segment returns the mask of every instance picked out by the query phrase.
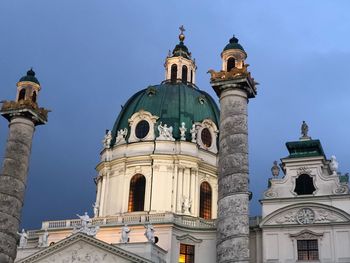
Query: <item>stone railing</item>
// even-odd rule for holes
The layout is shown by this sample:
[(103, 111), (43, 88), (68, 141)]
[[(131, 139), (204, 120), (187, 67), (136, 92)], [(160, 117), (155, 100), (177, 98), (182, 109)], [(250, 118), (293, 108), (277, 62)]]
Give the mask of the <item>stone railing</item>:
[[(185, 227), (193, 228), (197, 228), (212, 229), (216, 228), (215, 219), (206, 219), (195, 217), (183, 215), (179, 215), (171, 213), (158, 213), (154, 214), (138, 213), (131, 213), (129, 214), (121, 215), (117, 216), (101, 217), (91, 218), (92, 225), (99, 226), (112, 226), (110, 225), (120, 226), (125, 224), (132, 225), (141, 225), (149, 223), (156, 224), (163, 224), (167, 223), (174, 224)], [(73, 228), (77, 225), (81, 225), (81, 219), (73, 219), (71, 220), (47, 221), (42, 222), (42, 229), (52, 229)], [(250, 227), (258, 227), (261, 221), (260, 215), (255, 217), (249, 217), (249, 223)]]
[[(102, 217), (91, 218), (92, 225), (101, 226), (107, 225), (111, 225), (120, 226), (125, 224), (132, 225), (137, 225), (150, 223), (155, 224), (173, 223), (181, 226), (195, 228), (215, 228), (215, 220), (207, 220), (200, 218), (190, 216), (176, 215), (172, 213), (159, 213), (155, 214), (137, 213), (132, 213), (128, 214), (116, 216)], [(81, 219), (74, 219), (72, 220), (46, 221), (42, 222), (42, 229), (52, 229), (72, 228), (77, 225), (81, 225)]]

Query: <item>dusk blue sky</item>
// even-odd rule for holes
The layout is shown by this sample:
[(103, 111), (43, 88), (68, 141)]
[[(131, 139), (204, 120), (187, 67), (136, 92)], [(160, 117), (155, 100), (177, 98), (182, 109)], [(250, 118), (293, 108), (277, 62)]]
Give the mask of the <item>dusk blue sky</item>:
[[(343, 173), (350, 170), (349, 156), (350, 142), (349, 104), (350, 48), (350, 1), (246, 1), (229, 0), (203, 1), (172, 1), (62, 0), (58, 1), (36, 0), (13, 0), (0, 2), (0, 100), (15, 98), (17, 81), (33, 66), (43, 87), (39, 97), (39, 104), (52, 110), (47, 125), (37, 127), (34, 137), (22, 223), (25, 228), (40, 228), (42, 220), (73, 219), (76, 213), (92, 212), (91, 206), (95, 199), (95, 186), (93, 179), (96, 175), (95, 167), (98, 163), (105, 129), (111, 129), (123, 104), (135, 92), (152, 84), (159, 84), (164, 78), (164, 61), (168, 51), (178, 43), (179, 25), (185, 25), (186, 43), (197, 63), (197, 86), (217, 99), (209, 83), (208, 69), (220, 69), (221, 62), (220, 53), (232, 35), (236, 34), (247, 53), (252, 75), (259, 83), (257, 97), (249, 102), (249, 114), (250, 188), (254, 195), (251, 205), (251, 215), (260, 215), (260, 206), (258, 202), (266, 188), (272, 162), (288, 155), (284, 142), (299, 139), (301, 121), (307, 121), (312, 138), (320, 139), (327, 156), (336, 155)], [(0, 151), (2, 159), (8, 133), (7, 122), (3, 117), (0, 121)]]

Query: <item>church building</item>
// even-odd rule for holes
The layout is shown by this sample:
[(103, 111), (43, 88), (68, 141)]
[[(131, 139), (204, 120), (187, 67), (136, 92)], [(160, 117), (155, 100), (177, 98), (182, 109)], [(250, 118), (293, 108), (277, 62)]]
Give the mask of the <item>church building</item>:
[[(226, 164), (219, 162), (219, 154), (230, 151), (225, 139), (220, 142), (219, 135), (230, 132), (229, 126), (222, 125), (223, 117), (214, 99), (196, 85), (196, 63), (185, 43), (184, 28), (180, 27), (179, 42), (165, 59), (165, 78), (160, 84), (148, 86), (132, 95), (123, 106), (113, 126), (105, 134), (99, 162), (96, 167), (96, 200), (94, 204), (94, 215), (83, 214), (71, 219), (54, 221), (43, 221), (41, 229), (20, 232), (16, 263), (81, 262), (122, 262), (197, 263), (232, 262), (271, 263), (314, 262), (350, 262), (350, 199), (348, 177), (337, 172), (338, 164), (335, 157), (327, 158), (320, 141), (309, 136), (307, 124), (303, 122), (301, 138), (285, 143), (290, 155), (274, 162), (266, 191), (255, 195), (261, 195), (262, 217), (251, 217), (245, 228), (244, 216), (249, 213), (243, 202), (249, 198), (248, 191), (239, 190), (243, 184), (247, 190), (249, 179), (242, 174), (242, 180), (230, 177), (230, 184), (237, 185), (237, 190), (232, 195), (241, 196), (243, 205), (232, 199), (228, 208), (242, 214), (242, 218), (229, 216), (237, 225), (229, 225), (222, 209), (224, 196), (220, 193), (219, 188), (226, 192), (224, 179), (218, 179)], [(256, 96), (256, 83), (248, 71), (247, 54), (236, 37), (232, 37), (221, 53), (222, 67), (218, 72), (210, 70), (212, 87), (222, 99), (223, 86), (228, 85), (246, 90), (247, 97), (240, 96), (245, 101)], [(36, 101), (40, 85), (31, 69), (18, 83), (17, 102)], [(230, 234), (240, 236), (240, 232), (247, 233), (249, 249), (238, 246), (225, 248), (225, 240)], [(247, 129), (247, 113), (244, 120), (236, 119), (244, 134)], [(232, 251), (241, 251), (236, 261), (224, 259)], [(233, 150), (240, 149), (248, 156), (244, 149), (246, 144), (237, 144)], [(248, 171), (248, 166), (238, 162), (239, 167)], [(7, 116), (5, 103), (0, 113)], [(222, 252), (217, 252), (217, 245), (222, 242)], [(244, 78), (245, 84), (236, 80)]]

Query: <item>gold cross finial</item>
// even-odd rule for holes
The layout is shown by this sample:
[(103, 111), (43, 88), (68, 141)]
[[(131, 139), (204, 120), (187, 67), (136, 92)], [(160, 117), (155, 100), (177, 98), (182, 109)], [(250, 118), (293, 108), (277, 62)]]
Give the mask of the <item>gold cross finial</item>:
[(182, 35), (184, 31), (186, 31), (183, 25), (182, 24), (179, 28), (181, 32)]
[(184, 33), (185, 29), (183, 25), (182, 24), (179, 28), (180, 32), (181, 32), (179, 36), (179, 39), (182, 43), (184, 41), (185, 37)]

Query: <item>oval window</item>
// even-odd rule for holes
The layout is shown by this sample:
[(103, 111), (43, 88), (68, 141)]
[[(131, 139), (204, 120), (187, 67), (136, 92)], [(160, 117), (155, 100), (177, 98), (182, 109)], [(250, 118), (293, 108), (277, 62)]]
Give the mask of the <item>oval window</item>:
[(208, 128), (204, 128), (201, 133), (201, 139), (203, 143), (206, 147), (210, 147), (212, 144), (212, 137), (210, 132)]
[(137, 124), (137, 125), (135, 129), (135, 133), (137, 138), (142, 139), (147, 136), (147, 135), (149, 131), (149, 123), (147, 121), (143, 120), (141, 121)]

